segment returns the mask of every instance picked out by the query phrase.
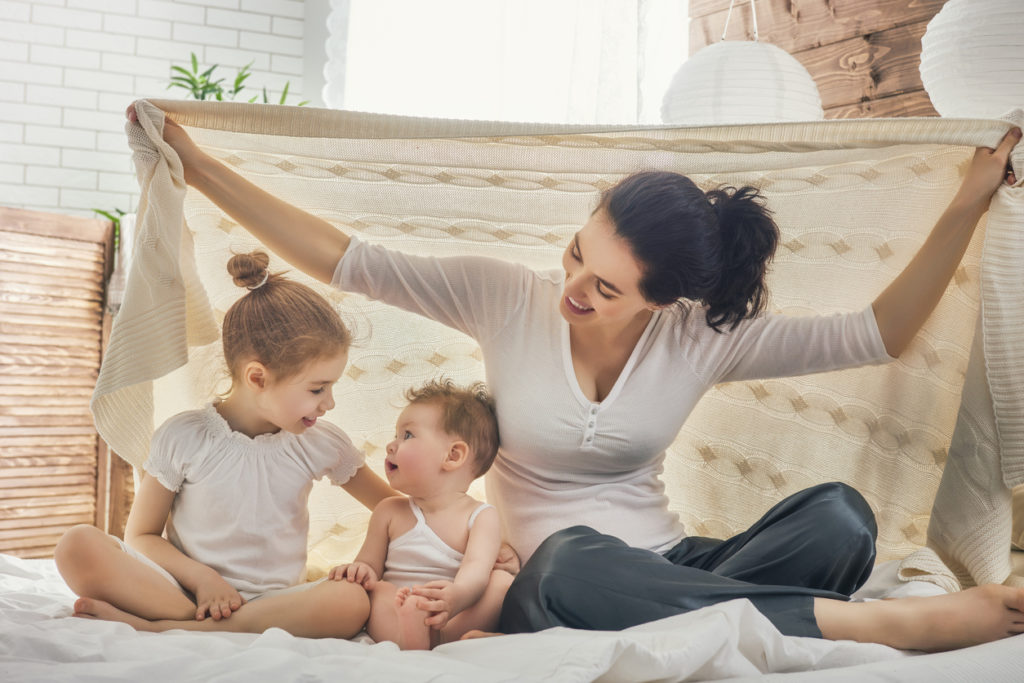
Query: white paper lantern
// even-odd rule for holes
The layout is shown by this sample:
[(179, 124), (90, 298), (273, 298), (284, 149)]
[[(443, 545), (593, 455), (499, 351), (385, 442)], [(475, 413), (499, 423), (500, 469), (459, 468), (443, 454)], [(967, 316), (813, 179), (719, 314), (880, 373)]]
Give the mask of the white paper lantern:
[(777, 46), (756, 41), (723, 41), (704, 47), (687, 60), (675, 75), (663, 99), (662, 122), (676, 124), (706, 124), (773, 122), (819, 120), (824, 118), (819, 92), (812, 77), (799, 61)]
[(949, 0), (931, 20), (922, 39), (920, 72), (923, 85), (937, 111), (944, 117), (966, 117), (995, 118), (1017, 107), (1024, 106), (1024, 62), (1019, 58), (1024, 50), (1024, 0)]

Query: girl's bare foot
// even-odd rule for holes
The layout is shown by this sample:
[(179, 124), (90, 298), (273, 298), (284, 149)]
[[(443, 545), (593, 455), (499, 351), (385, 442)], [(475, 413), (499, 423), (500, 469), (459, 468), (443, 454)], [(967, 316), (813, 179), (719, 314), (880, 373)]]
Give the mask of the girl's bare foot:
[(431, 650), (431, 628), (424, 623), (429, 613), (419, 608), (421, 598), (411, 595), (409, 588), (402, 588), (396, 593), (395, 600), (398, 622), (398, 630), (396, 642), (402, 650)]
[(990, 584), (947, 595), (906, 598), (858, 603), (850, 603), (825, 599), (815, 599), (814, 610), (816, 619), (824, 637), (835, 640), (843, 639), (884, 644), (895, 648), (929, 651), (941, 651), (981, 644), (1024, 632), (1024, 589), (995, 584)]
[(78, 617), (125, 623), (140, 631), (153, 631), (152, 623), (146, 620), (119, 609), (113, 605), (104, 601), (92, 598), (82, 597), (75, 601), (73, 616)]

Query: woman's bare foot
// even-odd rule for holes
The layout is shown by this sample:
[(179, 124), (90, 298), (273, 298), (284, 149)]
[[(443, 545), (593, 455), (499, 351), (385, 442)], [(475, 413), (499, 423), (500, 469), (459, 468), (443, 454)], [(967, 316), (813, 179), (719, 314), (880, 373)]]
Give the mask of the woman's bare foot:
[(125, 623), (140, 631), (154, 631), (152, 622), (124, 611), (104, 601), (92, 598), (82, 597), (75, 601), (73, 616), (77, 617)]
[(420, 608), (421, 598), (411, 595), (410, 588), (400, 588), (396, 594), (395, 600), (398, 622), (398, 630), (396, 642), (402, 650), (431, 650), (431, 628), (424, 623), (428, 613)]
[(849, 640), (878, 643), (901, 649), (941, 651), (981, 644), (1024, 632), (1024, 589), (994, 584), (990, 584), (951, 594), (928, 597), (917, 597), (855, 603), (815, 598), (814, 609), (815, 617), (824, 637), (835, 640)]

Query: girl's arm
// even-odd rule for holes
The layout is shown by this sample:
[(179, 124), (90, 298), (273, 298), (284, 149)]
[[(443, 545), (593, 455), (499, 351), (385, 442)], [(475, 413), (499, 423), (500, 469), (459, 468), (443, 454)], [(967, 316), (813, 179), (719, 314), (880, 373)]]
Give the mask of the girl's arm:
[(424, 597), (429, 601), (420, 607), (431, 613), (424, 623), (439, 629), (460, 612), (476, 603), (483, 596), (496, 561), (501, 543), (501, 533), (498, 512), (493, 508), (487, 508), (479, 513), (470, 531), (464, 558), (453, 581), (434, 581), (412, 589), (412, 594)]
[(403, 496), (384, 499), (374, 509), (370, 519), (364, 543), (353, 562), (332, 568), (327, 577), (332, 580), (344, 580), (359, 583), (367, 590), (372, 590), (382, 575), (390, 537), (390, 524), (399, 504), (408, 508), (408, 504)]
[[(303, 211), (275, 197), (232, 171), (200, 150), (180, 126), (169, 118), (165, 118), (164, 139), (178, 154), (183, 165), (186, 183), (196, 188), (278, 255), (307, 274), (327, 283), (331, 281), (335, 268), (349, 245), (349, 237), (324, 220)], [(137, 121), (133, 103), (126, 112), (128, 120)]]
[(1021, 129), (1015, 128), (1006, 134), (996, 149), (978, 148), (958, 192), (910, 263), (872, 304), (879, 330), (888, 353), (895, 358), (905, 349), (937, 305), (968, 247), (978, 221), (987, 209), (992, 196), (1004, 179), (1013, 184), (1016, 178), (1006, 172), (1010, 151), (1021, 138)]
[(374, 510), (381, 501), (387, 498), (400, 496), (400, 494), (389, 486), (385, 480), (380, 477), (365, 465), (356, 470), (356, 472), (345, 484), (340, 485), (345, 491), (369, 509)]
[(215, 620), (228, 617), (245, 602), (235, 588), (229, 584), (213, 569), (187, 556), (162, 536), (175, 494), (163, 486), (155, 476), (144, 473), (129, 514), (124, 535), (126, 543), (151, 559), (166, 570), (184, 587), (196, 597), (197, 606), (196, 619), (201, 621), (208, 613)]

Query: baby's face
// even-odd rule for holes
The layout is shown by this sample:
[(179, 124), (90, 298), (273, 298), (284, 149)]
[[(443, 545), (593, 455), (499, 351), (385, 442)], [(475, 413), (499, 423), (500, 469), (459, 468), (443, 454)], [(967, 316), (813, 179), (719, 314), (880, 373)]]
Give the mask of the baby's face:
[(446, 433), (440, 426), (442, 416), (440, 407), (428, 404), (411, 404), (402, 411), (396, 425), (396, 438), (386, 446), (385, 474), (392, 487), (408, 495), (416, 496), (430, 492), (441, 473), (443, 464), (455, 439)]

